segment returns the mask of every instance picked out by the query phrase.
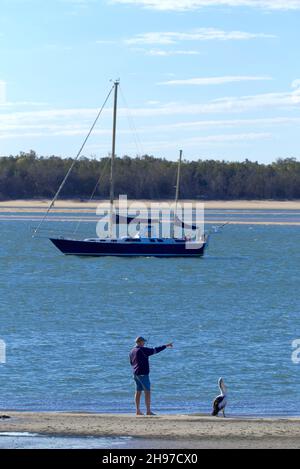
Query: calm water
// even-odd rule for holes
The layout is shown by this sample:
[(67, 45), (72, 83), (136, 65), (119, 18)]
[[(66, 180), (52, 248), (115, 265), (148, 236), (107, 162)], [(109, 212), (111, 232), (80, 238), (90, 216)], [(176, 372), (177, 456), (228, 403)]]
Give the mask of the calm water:
[[(176, 347), (151, 358), (154, 410), (161, 412), (209, 412), (212, 400), (218, 392), (217, 379), (223, 376), (230, 390), (228, 414), (299, 414), (300, 384), (300, 365), (292, 364), (292, 341), (300, 336), (299, 266), (300, 227), (294, 226), (227, 226), (221, 233), (212, 237), (207, 255), (202, 259), (104, 259), (64, 257), (45, 239), (31, 239), (28, 221), (0, 221), (0, 272), (0, 338), (7, 343), (7, 365), (0, 365), (0, 408), (5, 409), (32, 410), (80, 410), (106, 412), (132, 412), (134, 387), (128, 362), (128, 354), (136, 336), (142, 334), (149, 338), (151, 347), (173, 340)], [(263, 216), (276, 219), (275, 211)], [(62, 228), (62, 224), (53, 222), (52, 226)]]
[(108, 448), (115, 449), (121, 449), (130, 446), (135, 440), (131, 438), (124, 437), (116, 438), (82, 437), (66, 437), (24, 433), (8, 433), (2, 432), (0, 435), (0, 450), (3, 449), (104, 449)]

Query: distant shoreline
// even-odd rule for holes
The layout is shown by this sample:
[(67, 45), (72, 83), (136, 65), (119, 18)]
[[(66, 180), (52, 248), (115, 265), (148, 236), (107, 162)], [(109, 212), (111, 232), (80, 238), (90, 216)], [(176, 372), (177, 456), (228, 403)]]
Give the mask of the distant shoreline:
[[(208, 201), (204, 203), (206, 225), (221, 225), (229, 223), (232, 225), (249, 225), (300, 226), (300, 200), (294, 201), (275, 201), (238, 200), (234, 201)], [(106, 200), (100, 200), (91, 202), (75, 200), (59, 200), (51, 210), (51, 213), (47, 220), (53, 222), (71, 222), (94, 223), (98, 222), (97, 209), (102, 213), (109, 210), (109, 202)], [(4, 201), (0, 202), (0, 222), (38, 222), (42, 221), (51, 202), (50, 200), (42, 199), (40, 200), (18, 200)], [(132, 213), (136, 210), (141, 210), (141, 213), (146, 213), (147, 208), (167, 210), (174, 201), (160, 201), (143, 200), (137, 201), (128, 200), (128, 211)], [(199, 203), (199, 201), (183, 201), (183, 203)]]
[(0, 421), (0, 432), (27, 432), (35, 434), (69, 436), (125, 437), (139, 438), (141, 448), (150, 440), (156, 441), (160, 440), (161, 447), (177, 448), (190, 447), (212, 447), (216, 448), (229, 447), (243, 448), (250, 447), (289, 447), (293, 448), (300, 447), (300, 418), (216, 418), (200, 415), (164, 415), (153, 417), (136, 417), (135, 415), (115, 414), (63, 413), (47, 412), (9, 412), (10, 420)]
[[(183, 200), (182, 203), (192, 202), (203, 203), (207, 209), (252, 210), (300, 210), (300, 200), (291, 201), (269, 200), (245, 200), (219, 201)], [(44, 199), (34, 199), (30, 200), (12, 200), (0, 201), (0, 211), (6, 210), (23, 209), (24, 211), (28, 211), (28, 209), (44, 209), (48, 207), (50, 203), (50, 200)], [(88, 201), (72, 200), (67, 199), (65, 200), (58, 200), (55, 204), (56, 209), (94, 209), (98, 206), (108, 206), (109, 201), (105, 200)], [(161, 203), (172, 203), (172, 200), (128, 200), (128, 203), (137, 205), (143, 203), (150, 207), (150, 204), (157, 205)]]

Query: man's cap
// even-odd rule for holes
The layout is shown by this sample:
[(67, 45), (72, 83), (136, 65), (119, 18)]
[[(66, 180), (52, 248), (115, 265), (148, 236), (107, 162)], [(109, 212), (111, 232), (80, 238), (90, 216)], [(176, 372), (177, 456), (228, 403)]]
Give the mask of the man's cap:
[(147, 340), (141, 336), (138, 336), (135, 340), (136, 343), (142, 342), (143, 340), (143, 342), (147, 342)]

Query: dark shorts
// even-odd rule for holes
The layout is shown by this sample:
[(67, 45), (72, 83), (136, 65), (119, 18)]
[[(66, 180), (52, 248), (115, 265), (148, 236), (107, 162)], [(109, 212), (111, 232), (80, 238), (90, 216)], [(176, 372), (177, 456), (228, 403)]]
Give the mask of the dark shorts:
[(149, 377), (149, 375), (134, 375), (134, 379), (136, 384), (136, 391), (150, 391), (151, 389), (151, 385)]

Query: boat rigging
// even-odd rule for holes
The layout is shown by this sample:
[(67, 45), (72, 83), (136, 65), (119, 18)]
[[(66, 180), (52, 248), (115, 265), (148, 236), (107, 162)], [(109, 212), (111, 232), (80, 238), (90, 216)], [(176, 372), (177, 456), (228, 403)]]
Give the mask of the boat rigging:
[[(49, 206), (45, 215), (34, 232), (34, 236), (36, 235), (53, 207), (82, 152), (102, 113), (103, 109), (111, 95), (114, 94), (112, 137), (112, 148), (110, 162), (110, 190), (109, 213), (109, 236), (105, 238), (89, 238), (81, 240), (67, 237), (51, 237), (50, 240), (64, 255), (89, 256), (126, 256), (133, 257), (137, 256), (170, 257), (199, 257), (203, 256), (208, 240), (205, 235), (200, 237), (198, 231), (198, 227), (194, 225), (189, 225), (180, 220), (177, 214), (179, 198), (181, 167), (183, 153), (181, 149), (178, 166), (175, 199), (175, 208), (171, 225), (171, 237), (158, 237), (152, 236), (152, 224), (155, 222), (148, 217), (145, 221), (131, 216), (122, 217), (115, 209), (115, 169), (116, 147), (118, 102), (118, 91), (121, 80), (116, 80), (94, 122), (77, 155)], [(114, 227), (122, 223), (129, 224), (145, 224), (147, 228), (145, 235), (140, 233), (133, 237), (128, 236), (122, 237), (114, 236)], [(195, 237), (175, 237), (175, 226), (179, 226), (182, 229), (190, 229), (194, 231)]]

